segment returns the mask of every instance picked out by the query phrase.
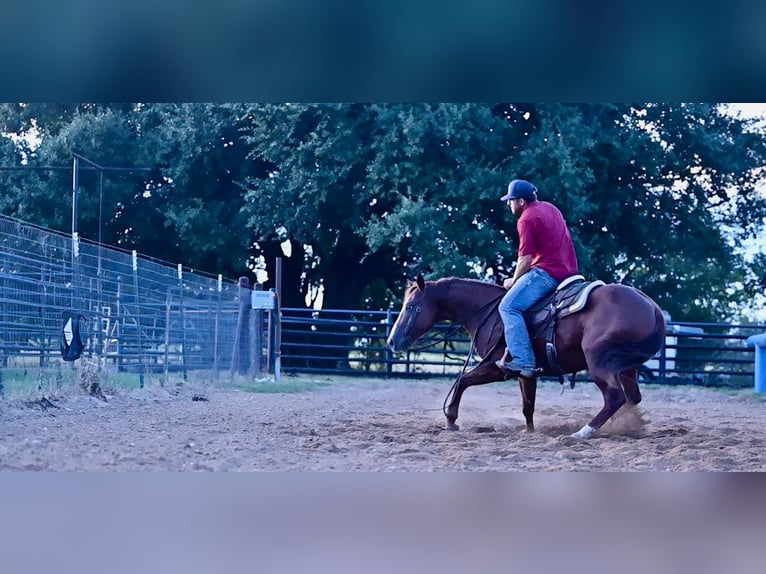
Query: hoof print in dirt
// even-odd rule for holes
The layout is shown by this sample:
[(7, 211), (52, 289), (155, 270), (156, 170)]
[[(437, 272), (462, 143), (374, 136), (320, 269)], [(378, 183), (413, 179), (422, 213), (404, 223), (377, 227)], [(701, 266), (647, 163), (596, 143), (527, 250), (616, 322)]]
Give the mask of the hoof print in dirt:
[(103, 392), (102, 388), (98, 382), (94, 382), (90, 384), (88, 391), (89, 394), (107, 403), (107, 399)]
[(45, 409), (52, 408), (59, 408), (58, 405), (57, 405), (47, 398), (46, 397), (42, 397), (38, 402), (39, 402), (41, 406)]
[(46, 397), (43, 397), (37, 400), (25, 402), (24, 404), (30, 407), (38, 407), (42, 410), (46, 411), (50, 408), (61, 408)]
[(86, 393), (99, 399), (105, 402), (107, 402), (106, 396), (104, 394), (99, 381), (99, 369), (91, 365), (86, 365), (81, 368), (79, 382), (80, 386)]

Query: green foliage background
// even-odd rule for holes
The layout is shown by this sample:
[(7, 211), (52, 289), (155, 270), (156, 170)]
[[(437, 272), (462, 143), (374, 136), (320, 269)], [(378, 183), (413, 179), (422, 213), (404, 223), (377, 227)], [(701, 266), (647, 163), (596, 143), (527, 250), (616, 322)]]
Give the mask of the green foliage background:
[(291, 256), (283, 258), (283, 305), (300, 306), (322, 286), (325, 308), (397, 308), (405, 279), (420, 271), (429, 276), (469, 276), (498, 281), (511, 272), (517, 245), (514, 219), (499, 200), (509, 179), (524, 178), (536, 182), (540, 198), (560, 206), (571, 227), (582, 271), (586, 276), (636, 285), (657, 300), (676, 319), (701, 321), (734, 318), (742, 305), (764, 289), (764, 252), (746, 260), (737, 248), (743, 240), (762, 234), (766, 200), (757, 190), (766, 164), (766, 141), (752, 122), (731, 116), (718, 104), (601, 103), (574, 104), (446, 103), (368, 104), (1, 104), (0, 110), (0, 163), (26, 169), (0, 171), (0, 212), (68, 232), (71, 224), (71, 170), (51, 168), (70, 166), (73, 151), (105, 166), (148, 166), (150, 172), (110, 173), (104, 177), (103, 220), (99, 222), (99, 177), (95, 171), (81, 174), (80, 235), (110, 243), (200, 270), (235, 277), (265, 266), (274, 281), (273, 264), (289, 241)]

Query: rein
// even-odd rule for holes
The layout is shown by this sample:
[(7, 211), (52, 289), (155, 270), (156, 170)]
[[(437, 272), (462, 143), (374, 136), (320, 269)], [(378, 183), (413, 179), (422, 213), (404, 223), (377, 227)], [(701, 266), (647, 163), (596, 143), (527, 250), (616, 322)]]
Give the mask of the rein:
[(459, 331), (462, 327), (462, 325), (458, 323), (445, 333), (435, 336), (426, 338), (420, 345), (415, 347), (411, 346), (407, 351), (414, 352), (418, 352), (432, 347), (442, 342), (445, 342)]
[[(443, 404), (442, 411), (446, 417), (448, 412), (446, 412), (448, 400), (453, 396), (459, 381), (465, 374), (468, 367), (475, 352), (475, 345), (474, 343), (481, 330), (489, 319), (490, 314), (487, 314), (476, 330), (474, 336), (471, 337), (471, 343), (468, 355), (459, 374), (455, 379), (450, 389), (446, 395)], [(474, 313), (486, 307), (490, 304), (496, 305), (505, 294), (502, 294), (491, 300), (486, 304), (479, 308)], [(492, 348), (488, 354), (490, 357), (499, 342)]]
[[(455, 323), (454, 327), (441, 336), (429, 337), (420, 345), (416, 347), (409, 346), (407, 351), (414, 352), (418, 352), (432, 347), (447, 340), (461, 329), (468, 318), (487, 309), (496, 307), (505, 294), (505, 291), (488, 301), (479, 307), (460, 317)], [(449, 398), (453, 396), (459, 380), (464, 376), (475, 353), (475, 341), (482, 329), (490, 318), (491, 313), (487, 313), (471, 337), (469, 352), (461, 370), (444, 399), (442, 410), (445, 415)], [(409, 317), (405, 330), (406, 335), (414, 324), (420, 311), (420, 306), (414, 308), (415, 313)], [(500, 342), (497, 343), (488, 354), (489, 357)]]

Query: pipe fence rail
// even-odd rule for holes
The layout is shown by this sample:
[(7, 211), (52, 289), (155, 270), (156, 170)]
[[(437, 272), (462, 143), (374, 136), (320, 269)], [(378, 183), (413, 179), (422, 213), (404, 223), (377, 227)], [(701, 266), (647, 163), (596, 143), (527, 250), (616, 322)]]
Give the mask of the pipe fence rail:
[[(282, 347), (283, 371), (290, 372), (406, 377), (455, 376), (461, 371), (469, 354), (470, 340), (464, 330), (454, 331), (453, 324), (438, 323), (426, 337), (432, 338), (445, 337), (441, 342), (425, 350), (393, 354), (386, 346), (386, 338), (398, 315), (391, 311), (317, 310), (283, 307), (281, 320), (283, 330)], [(666, 384), (690, 384), (727, 387), (752, 387), (754, 372), (754, 349), (746, 344), (747, 337), (766, 331), (766, 325), (753, 324), (695, 323), (670, 321), (664, 346), (656, 356), (641, 367), (639, 375), (643, 382)], [(577, 376), (581, 381), (588, 377), (585, 373)]]

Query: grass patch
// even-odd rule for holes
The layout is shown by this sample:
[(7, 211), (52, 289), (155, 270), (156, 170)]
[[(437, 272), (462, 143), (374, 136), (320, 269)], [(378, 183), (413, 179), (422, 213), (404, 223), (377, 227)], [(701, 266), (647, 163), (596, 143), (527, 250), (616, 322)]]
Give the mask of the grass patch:
[(247, 382), (238, 382), (233, 385), (237, 389), (248, 392), (268, 394), (281, 393), (299, 393), (308, 392), (331, 386), (336, 383), (329, 380), (305, 379), (283, 378), (278, 382), (272, 379), (265, 381), (254, 380)]
[[(259, 393), (302, 393), (332, 386), (342, 386), (363, 385), (367, 386), (396, 384), (401, 385), (416, 385), (426, 383), (442, 382), (434, 378), (427, 379), (411, 378), (386, 378), (338, 375), (289, 373), (283, 375), (279, 381), (275, 380), (273, 376), (254, 380), (240, 377), (229, 386), (248, 392)], [(445, 378), (443, 382), (448, 389), (453, 380)]]

